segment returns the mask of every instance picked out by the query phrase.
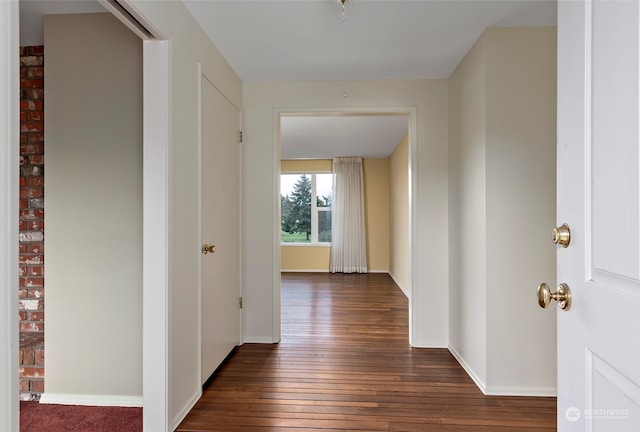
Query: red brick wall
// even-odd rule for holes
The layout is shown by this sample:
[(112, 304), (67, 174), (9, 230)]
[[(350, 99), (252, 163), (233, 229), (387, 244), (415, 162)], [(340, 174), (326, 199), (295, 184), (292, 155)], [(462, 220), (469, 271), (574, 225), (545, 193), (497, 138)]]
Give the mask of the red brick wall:
[(20, 353), (20, 391), (22, 400), (37, 400), (44, 389), (44, 201), (44, 47), (40, 46), (20, 47), (20, 85), (21, 89), (20, 116), (20, 194), (19, 235), (19, 277)]

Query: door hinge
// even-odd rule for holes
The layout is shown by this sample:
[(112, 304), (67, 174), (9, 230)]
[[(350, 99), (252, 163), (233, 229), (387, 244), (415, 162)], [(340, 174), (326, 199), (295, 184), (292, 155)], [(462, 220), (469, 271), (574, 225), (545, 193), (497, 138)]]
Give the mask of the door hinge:
[(242, 297), (239, 297), (239, 308), (242, 309), (243, 307), (243, 301)]
[(241, 143), (243, 142), (243, 133), (244, 132), (240, 131), (238, 133), (238, 142)]

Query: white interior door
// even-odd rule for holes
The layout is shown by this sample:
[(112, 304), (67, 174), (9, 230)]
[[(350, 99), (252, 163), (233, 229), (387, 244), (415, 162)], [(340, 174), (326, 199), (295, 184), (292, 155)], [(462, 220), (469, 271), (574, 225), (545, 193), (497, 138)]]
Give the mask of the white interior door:
[(557, 248), (558, 283), (566, 283), (572, 291), (572, 305), (569, 311), (558, 311), (558, 430), (563, 431), (640, 431), (640, 243), (639, 60), (639, 5), (637, 0), (558, 1), (558, 224), (568, 223), (572, 237), (568, 248)]
[(201, 213), (202, 245), (215, 246), (215, 251), (201, 254), (201, 383), (205, 382), (240, 340), (240, 312), (239, 305), (240, 285), (239, 281), (240, 263), (239, 211), (240, 205), (240, 146), (238, 142), (239, 112), (205, 77), (201, 75)]

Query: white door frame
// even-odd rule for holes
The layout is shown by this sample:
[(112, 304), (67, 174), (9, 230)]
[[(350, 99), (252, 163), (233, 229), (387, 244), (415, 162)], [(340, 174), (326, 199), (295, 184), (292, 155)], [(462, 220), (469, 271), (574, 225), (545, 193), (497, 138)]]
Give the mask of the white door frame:
[[(170, 251), (171, 161), (171, 43), (127, 0), (120, 0), (119, 6), (125, 9), (126, 14), (107, 0), (97, 0), (134, 33), (143, 40), (143, 247), (142, 368), (143, 428), (145, 432), (173, 431), (171, 390), (170, 347)], [(135, 17), (136, 23), (131, 21), (130, 16)]]
[(18, 331), (18, 207), (19, 133), (19, 6), (17, 1), (0, 0), (0, 102), (0, 187), (0, 262), (0, 344), (2, 348), (0, 356), (0, 431), (19, 431), (19, 376), (17, 359), (19, 350)]
[(409, 284), (409, 341), (412, 346), (416, 346), (414, 339), (414, 319), (417, 315), (414, 310), (416, 304), (413, 300), (415, 292), (414, 283), (417, 279), (417, 244), (414, 240), (415, 226), (417, 219), (417, 195), (416, 191), (417, 179), (417, 107), (336, 107), (306, 108), (295, 107), (291, 108), (276, 108), (273, 112), (273, 152), (274, 158), (272, 162), (274, 201), (279, 204), (274, 205), (273, 216), (275, 222), (273, 229), (273, 312), (273, 323), (272, 334), (274, 343), (279, 342), (281, 338), (281, 291), (280, 228), (280, 184), (281, 162), (281, 141), (280, 120), (282, 116), (287, 114), (328, 115), (378, 115), (382, 114), (399, 115), (407, 115), (409, 119), (408, 132), (410, 182), (409, 183), (409, 247), (411, 256), (409, 270), (410, 279)]
[(170, 41), (148, 40), (143, 43), (143, 201), (143, 358), (142, 366), (143, 384), (143, 430), (151, 432), (172, 430), (171, 409), (169, 308), (170, 310), (170, 209), (171, 205), (170, 186), (171, 175), (170, 164), (171, 130)]

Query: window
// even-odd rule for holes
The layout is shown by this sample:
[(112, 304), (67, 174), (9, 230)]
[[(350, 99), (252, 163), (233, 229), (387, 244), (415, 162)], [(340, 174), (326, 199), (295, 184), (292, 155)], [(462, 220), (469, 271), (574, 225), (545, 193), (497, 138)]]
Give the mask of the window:
[(331, 242), (331, 215), (333, 180), (333, 173), (313, 173), (309, 174), (281, 174), (281, 243), (301, 243), (314, 244)]

